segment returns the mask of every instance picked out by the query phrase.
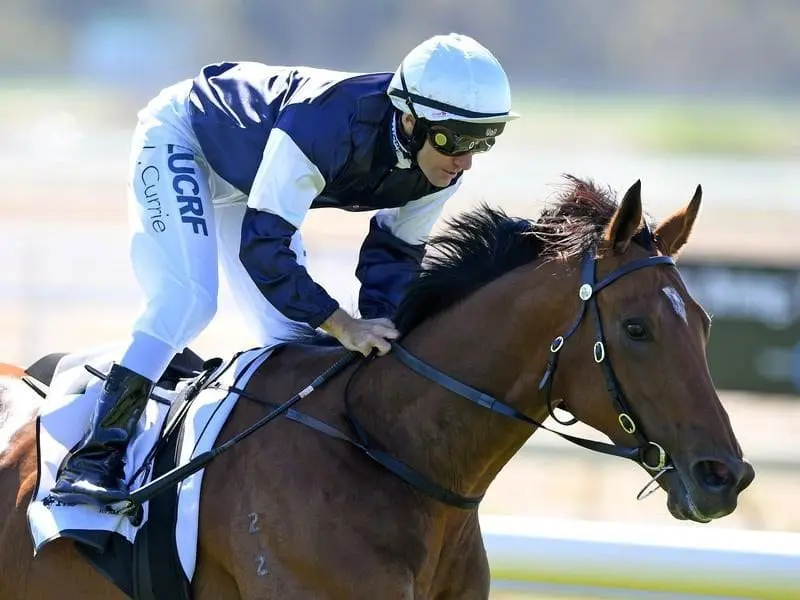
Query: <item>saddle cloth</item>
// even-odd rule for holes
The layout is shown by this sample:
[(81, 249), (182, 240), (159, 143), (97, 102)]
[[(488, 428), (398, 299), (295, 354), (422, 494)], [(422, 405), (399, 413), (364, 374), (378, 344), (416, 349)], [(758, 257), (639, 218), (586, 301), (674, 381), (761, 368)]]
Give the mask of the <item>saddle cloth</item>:
[[(48, 542), (64, 537), (93, 546), (100, 552), (111, 534), (119, 534), (132, 544), (147, 522), (150, 502), (144, 503), (142, 521), (134, 525), (129, 518), (89, 506), (63, 505), (54, 500), (49, 491), (55, 483), (57, 471), (65, 455), (83, 436), (96, 400), (104, 383), (85, 369), (87, 363), (106, 374), (118, 352), (109, 352), (100, 355), (89, 356), (67, 355), (58, 364), (48, 395), (37, 418), (38, 458), (38, 476), (37, 485), (27, 511), (28, 523), (36, 555)], [(239, 353), (215, 369), (189, 405), (177, 449), (177, 465), (183, 465), (195, 456), (212, 448), (239, 396), (227, 390), (231, 385), (243, 390), (250, 377), (272, 352), (273, 348), (258, 348)], [(177, 551), (185, 576), (191, 583), (196, 563), (200, 496), (203, 470), (178, 483), (177, 515), (174, 534)], [(132, 491), (150, 481), (152, 465), (141, 468), (161, 436), (170, 407), (151, 398), (139, 423), (137, 433), (129, 445), (126, 456), (125, 476)], [(153, 394), (172, 403), (193, 380), (183, 380), (172, 390), (157, 386)]]

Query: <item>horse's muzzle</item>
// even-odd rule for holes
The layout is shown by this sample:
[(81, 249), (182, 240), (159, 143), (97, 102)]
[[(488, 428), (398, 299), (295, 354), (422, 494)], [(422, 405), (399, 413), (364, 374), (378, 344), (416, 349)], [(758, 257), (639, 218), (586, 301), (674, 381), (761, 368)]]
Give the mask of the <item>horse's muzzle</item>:
[(669, 473), (667, 481), (669, 486), (668, 507), (672, 515), (679, 519), (687, 519), (703, 523), (726, 516), (734, 511), (738, 502), (738, 495), (751, 484), (755, 476), (755, 472), (750, 462), (737, 457), (732, 456), (722, 459), (718, 457), (708, 458), (695, 458), (686, 469), (677, 464), (677, 469)]

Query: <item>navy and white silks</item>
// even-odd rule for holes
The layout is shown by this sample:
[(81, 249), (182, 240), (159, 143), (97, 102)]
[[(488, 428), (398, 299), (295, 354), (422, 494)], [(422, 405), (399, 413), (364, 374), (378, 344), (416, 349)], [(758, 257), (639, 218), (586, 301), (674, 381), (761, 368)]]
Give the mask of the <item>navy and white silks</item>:
[(120, 363), (155, 380), (172, 357), (202, 332), (217, 312), (218, 265), (222, 265), (238, 306), (258, 343), (266, 345), (282, 338), (291, 322), (320, 326), (339, 306), (305, 270), (305, 254), (299, 229), (309, 208), (330, 207), (353, 211), (376, 211), (360, 251), (356, 274), (360, 282), (359, 308), (362, 318), (391, 317), (423, 256), (423, 242), (441, 213), (444, 204), (460, 186), (460, 176), (446, 188), (436, 188), (398, 152), (391, 136), (395, 111), (386, 93), (392, 73), (356, 74), (301, 67), (274, 67), (256, 63), (220, 63), (206, 66), (197, 77), (166, 88), (140, 112), (130, 157), (131, 256), (135, 273), (146, 296), (145, 308), (136, 321), (130, 345)]

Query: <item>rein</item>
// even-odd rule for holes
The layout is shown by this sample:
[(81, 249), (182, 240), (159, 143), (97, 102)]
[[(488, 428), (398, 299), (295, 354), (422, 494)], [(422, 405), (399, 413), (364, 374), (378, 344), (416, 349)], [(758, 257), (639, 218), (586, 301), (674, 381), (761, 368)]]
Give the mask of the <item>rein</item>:
[[(398, 343), (392, 341), (392, 355), (411, 370), (463, 398), (498, 415), (549, 431), (572, 443), (591, 451), (636, 461), (655, 474), (636, 498), (642, 499), (653, 492), (658, 478), (673, 467), (665, 449), (646, 437), (623, 393), (606, 353), (605, 340), (597, 299), (598, 293), (629, 273), (645, 268), (661, 265), (674, 266), (674, 260), (668, 256), (651, 256), (626, 263), (598, 282), (596, 278), (597, 258), (590, 253), (583, 259), (581, 268), (582, 280), (578, 293), (581, 303), (578, 314), (565, 333), (556, 337), (551, 344), (549, 358), (539, 386), (539, 394), (544, 396), (550, 414), (559, 424), (570, 425), (578, 420), (562, 421), (554, 415), (551, 392), (560, 352), (567, 340), (577, 331), (587, 312), (591, 312), (595, 330), (595, 342), (593, 346), (593, 359), (603, 370), (606, 386), (618, 416), (618, 421), (623, 430), (637, 439), (639, 446), (626, 447), (574, 436), (551, 429), (503, 402), (447, 375), (414, 355)], [(143, 503), (205, 467), (215, 458), (281, 415), (336, 439), (350, 443), (372, 460), (424, 494), (447, 505), (463, 509), (473, 509), (479, 505), (484, 496), (465, 496), (449, 490), (431, 481), (408, 465), (372, 443), (370, 435), (353, 414), (349, 399), (349, 390), (356, 375), (374, 356), (361, 360), (351, 374), (344, 391), (345, 412), (355, 437), (351, 437), (329, 425), (291, 408), (298, 402), (362, 357), (358, 352), (350, 351), (319, 376), (308, 386), (279, 406), (264, 401), (236, 387), (228, 387), (228, 391), (273, 409), (269, 413), (238, 434), (221, 444), (153, 480), (130, 494), (129, 498), (110, 507), (115, 512), (129, 516), (139, 514)], [(647, 454), (652, 448), (657, 452), (657, 461), (648, 461)]]
[[(204, 468), (213, 460), (276, 418), (290, 410), (292, 406), (334, 377), (361, 356), (358, 352), (348, 351), (345, 355), (328, 368), (308, 385), (282, 404), (244, 430), (220, 445), (198, 455), (185, 464), (167, 472), (130, 493), (128, 498), (110, 505), (111, 510), (116, 513), (130, 516), (134, 522), (141, 519), (142, 504)], [(230, 386), (227, 391), (241, 391)]]
[[(663, 447), (647, 438), (635, 419), (634, 414), (621, 389), (605, 350), (605, 341), (596, 294), (629, 273), (652, 266), (663, 265), (675, 266), (674, 260), (668, 256), (652, 256), (627, 263), (600, 280), (596, 281), (596, 259), (587, 254), (582, 263), (582, 282), (578, 293), (581, 303), (579, 313), (566, 333), (555, 338), (550, 347), (550, 355), (544, 375), (539, 386), (539, 394), (544, 395), (550, 414), (553, 418), (551, 391), (553, 379), (558, 365), (559, 353), (567, 340), (577, 331), (588, 309), (592, 312), (595, 329), (595, 342), (593, 348), (593, 359), (602, 367), (607, 388), (618, 415), (618, 421), (625, 432), (635, 436), (640, 445), (632, 447), (620, 446), (574, 436), (551, 429), (499, 400), (449, 376), (415, 356), (399, 344), (393, 342), (391, 354), (407, 367), (425, 378), (491, 412), (549, 431), (572, 443), (591, 451), (633, 460), (655, 474), (638, 496), (639, 500), (653, 492), (655, 488), (649, 489), (659, 477), (672, 468), (669, 457)], [(454, 507), (468, 509), (477, 507), (484, 496), (468, 497), (448, 490), (429, 480), (389, 454), (371, 447), (368, 434), (355, 418), (349, 406), (347, 391), (355, 372), (345, 388), (345, 405), (348, 418), (359, 440), (358, 445), (376, 462), (427, 495)], [(657, 461), (648, 463), (647, 452), (651, 449), (657, 450)], [(576, 419), (566, 422), (556, 419), (560, 424), (575, 424)]]

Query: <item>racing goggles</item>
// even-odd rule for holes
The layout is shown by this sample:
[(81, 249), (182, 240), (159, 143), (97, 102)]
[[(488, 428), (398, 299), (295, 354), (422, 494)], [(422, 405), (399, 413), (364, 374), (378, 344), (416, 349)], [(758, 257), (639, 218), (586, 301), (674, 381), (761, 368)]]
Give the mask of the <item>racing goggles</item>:
[[(469, 153), (479, 153), (486, 152), (492, 148), (495, 143), (496, 136), (502, 131), (504, 123), (494, 124), (488, 127), (484, 125), (469, 127), (470, 131), (455, 131), (453, 127), (438, 123), (433, 123), (427, 126), (426, 136), (430, 143), (438, 152), (447, 156), (457, 156)], [(457, 125), (461, 130), (466, 124), (458, 123)]]

